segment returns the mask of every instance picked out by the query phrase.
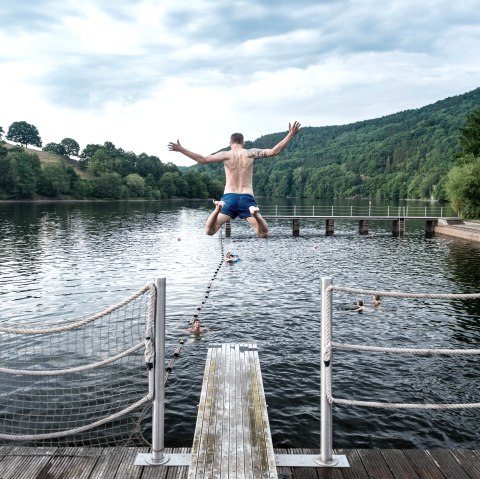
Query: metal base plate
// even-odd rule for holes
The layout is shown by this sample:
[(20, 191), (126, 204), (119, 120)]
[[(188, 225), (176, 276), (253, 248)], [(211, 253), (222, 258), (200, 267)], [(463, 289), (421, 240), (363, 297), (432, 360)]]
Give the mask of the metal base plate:
[(288, 454), (276, 454), (275, 457), (277, 467), (314, 467), (343, 468), (350, 467), (347, 457), (344, 455), (332, 455), (333, 462), (332, 464), (324, 465), (315, 461), (319, 459), (319, 455)]
[[(315, 461), (320, 457), (318, 455), (288, 454), (276, 454), (275, 457), (277, 467), (314, 467), (343, 468), (350, 467), (346, 455), (333, 455), (332, 458), (337, 463), (329, 465), (322, 465)], [(136, 458), (134, 464), (138, 466), (162, 466), (166, 467), (177, 466), (190, 466), (191, 454), (187, 453), (183, 454), (177, 453), (173, 453), (163, 454), (166, 462), (162, 463), (152, 463), (152, 453), (139, 453)]]
[(177, 466), (190, 466), (191, 454), (170, 453), (164, 454), (164, 461), (162, 462), (156, 463), (152, 461), (152, 453), (138, 453), (135, 460), (134, 465), (139, 466), (162, 466), (166, 467)]

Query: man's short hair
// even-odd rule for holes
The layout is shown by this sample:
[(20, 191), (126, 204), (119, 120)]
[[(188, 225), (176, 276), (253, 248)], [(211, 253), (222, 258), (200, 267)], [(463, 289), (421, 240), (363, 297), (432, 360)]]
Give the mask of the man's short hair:
[(233, 133), (230, 138), (230, 143), (243, 145), (244, 141), (244, 137), (243, 134), (239, 133)]

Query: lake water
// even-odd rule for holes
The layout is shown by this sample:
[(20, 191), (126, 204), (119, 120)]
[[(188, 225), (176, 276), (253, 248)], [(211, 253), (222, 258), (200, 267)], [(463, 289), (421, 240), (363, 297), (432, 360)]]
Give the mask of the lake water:
[[(258, 344), (274, 447), (319, 447), (319, 341), (322, 277), (332, 277), (334, 284), (368, 289), (445, 293), (471, 293), (480, 291), (480, 246), (443, 237), (424, 238), (424, 223), (408, 221), (404, 238), (392, 238), (390, 222), (370, 222), (370, 235), (359, 237), (357, 222), (337, 222), (334, 237), (325, 236), (325, 223), (302, 223), (300, 237), (292, 238), (290, 222), (271, 222), (268, 240), (256, 239), (246, 223), (236, 219), (232, 224), (232, 239), (223, 239), (225, 250), (235, 251), (242, 260), (233, 266), (223, 265), (212, 284), (211, 293), (199, 316), (209, 330), (200, 340), (188, 339), (167, 386), (166, 446), (191, 446), (208, 343), (231, 342), (254, 342)], [(211, 209), (209, 201), (195, 202), (40, 203), (0, 204), (0, 320), (22, 324), (35, 320), (82, 316), (124, 299), (154, 277), (167, 277), (167, 359), (170, 358), (198, 305), (204, 300), (206, 290), (221, 259), (221, 236), (204, 236), (202, 227)], [(384, 298), (380, 309), (370, 307), (371, 298), (334, 294), (334, 341), (398, 347), (480, 348), (480, 300), (431, 301)], [(413, 356), (335, 352), (333, 384), (334, 397), (364, 400), (400, 402), (480, 402), (478, 357)], [(438, 411), (396, 411), (334, 406), (334, 448), (478, 447), (480, 436), (480, 410)], [(368, 305), (362, 315), (348, 309), (360, 298)]]

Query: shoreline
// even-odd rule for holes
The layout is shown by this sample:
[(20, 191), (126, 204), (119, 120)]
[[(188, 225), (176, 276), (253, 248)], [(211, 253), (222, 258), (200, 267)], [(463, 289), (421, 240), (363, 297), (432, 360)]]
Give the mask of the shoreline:
[(200, 202), (201, 201), (211, 201), (211, 198), (188, 198), (174, 197), (176, 198), (156, 199), (139, 198), (125, 199), (94, 199), (96, 198), (88, 199), (33, 199), (9, 199), (11, 200), (0, 199), (0, 204), (7, 204), (18, 203), (25, 204), (32, 203), (30, 204), (45, 203), (100, 203), (123, 202), (163, 202), (186, 201)]
[(474, 243), (480, 243), (480, 220), (474, 220), (449, 222), (448, 220), (439, 220), (435, 228), (434, 235), (438, 235), (451, 237), (468, 241)]

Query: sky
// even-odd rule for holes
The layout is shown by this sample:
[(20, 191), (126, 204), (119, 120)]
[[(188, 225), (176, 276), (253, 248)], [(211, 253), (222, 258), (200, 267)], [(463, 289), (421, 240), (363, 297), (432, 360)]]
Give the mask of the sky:
[(0, 0), (0, 124), (6, 132), (13, 121), (25, 121), (38, 127), (43, 144), (73, 137), (82, 148), (91, 143), (111, 142), (127, 151), (158, 156), (161, 161), (190, 166), (194, 162), (178, 153), (168, 151), (167, 143), (179, 139), (184, 147), (199, 153), (208, 154), (227, 146), (231, 132), (242, 132), (249, 141), (266, 134), (287, 131), (289, 122), (297, 120), (304, 126), (320, 126), (352, 123), (422, 106), (480, 87), (480, 9), (476, 0), (154, 0)]

